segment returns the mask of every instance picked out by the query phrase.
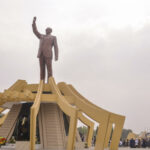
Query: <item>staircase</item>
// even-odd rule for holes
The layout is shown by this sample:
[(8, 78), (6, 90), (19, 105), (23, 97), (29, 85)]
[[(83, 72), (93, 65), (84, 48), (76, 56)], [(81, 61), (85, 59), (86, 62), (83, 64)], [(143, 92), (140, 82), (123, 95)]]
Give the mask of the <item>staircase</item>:
[(17, 120), (17, 118), (18, 116), (22, 105), (20, 104), (14, 104), (11, 109), (4, 123), (0, 129), (0, 136), (6, 138), (7, 140), (8, 141), (12, 134), (14, 130)]
[(65, 132), (63, 119), (63, 115), (57, 104), (51, 103), (42, 103), (40, 107), (39, 118), (39, 124), (40, 136), (40, 140), (43, 145), (44, 150), (45, 149), (52, 150), (63, 150), (65, 147)]

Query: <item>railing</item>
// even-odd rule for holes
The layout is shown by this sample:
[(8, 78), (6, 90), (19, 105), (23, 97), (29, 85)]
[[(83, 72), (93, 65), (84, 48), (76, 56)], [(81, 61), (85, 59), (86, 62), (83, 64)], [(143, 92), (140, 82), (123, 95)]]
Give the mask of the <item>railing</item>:
[(30, 150), (35, 150), (36, 135), (36, 123), (37, 115), (39, 111), (41, 99), (41, 96), (43, 88), (43, 80), (41, 80), (39, 85), (36, 97), (34, 103), (31, 108), (30, 117)]

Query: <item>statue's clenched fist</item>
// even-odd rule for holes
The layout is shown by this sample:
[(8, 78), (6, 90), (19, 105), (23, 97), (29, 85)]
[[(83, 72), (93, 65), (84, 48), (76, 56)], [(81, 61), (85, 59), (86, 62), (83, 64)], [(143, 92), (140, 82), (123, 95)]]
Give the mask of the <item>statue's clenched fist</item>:
[(34, 23), (36, 21), (36, 17), (34, 17), (33, 19)]

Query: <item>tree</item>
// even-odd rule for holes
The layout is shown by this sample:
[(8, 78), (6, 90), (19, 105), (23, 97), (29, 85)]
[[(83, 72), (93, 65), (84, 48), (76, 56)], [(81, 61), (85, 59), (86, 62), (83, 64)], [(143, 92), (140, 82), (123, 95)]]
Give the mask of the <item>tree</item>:
[(78, 127), (78, 129), (79, 133), (83, 135), (87, 135), (88, 129), (86, 126), (81, 126), (83, 127)]

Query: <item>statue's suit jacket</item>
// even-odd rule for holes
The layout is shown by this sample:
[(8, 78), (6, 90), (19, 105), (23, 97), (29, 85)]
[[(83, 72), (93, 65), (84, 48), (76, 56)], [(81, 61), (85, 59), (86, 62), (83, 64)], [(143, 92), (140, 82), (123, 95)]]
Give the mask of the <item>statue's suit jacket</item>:
[(39, 33), (36, 26), (35, 22), (33, 22), (32, 26), (34, 34), (38, 37), (40, 41), (38, 53), (37, 57), (40, 58), (41, 54), (42, 55), (51, 59), (52, 59), (53, 55), (52, 51), (52, 47), (54, 46), (55, 56), (56, 59), (58, 59), (58, 49), (57, 40), (55, 36), (49, 35), (44, 35)]

